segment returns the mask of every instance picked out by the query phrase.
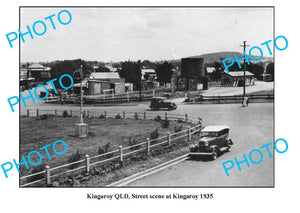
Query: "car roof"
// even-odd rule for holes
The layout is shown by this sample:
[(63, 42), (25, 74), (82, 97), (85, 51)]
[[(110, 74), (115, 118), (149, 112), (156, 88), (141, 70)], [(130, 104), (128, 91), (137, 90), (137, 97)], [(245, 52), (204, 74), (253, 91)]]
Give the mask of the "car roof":
[(224, 129), (230, 129), (229, 126), (217, 125), (219, 126), (207, 126), (202, 129), (201, 132), (204, 131), (211, 132), (209, 131), (213, 132), (220, 131)]
[(165, 100), (167, 98), (163, 97), (156, 97), (152, 98), (152, 100)]

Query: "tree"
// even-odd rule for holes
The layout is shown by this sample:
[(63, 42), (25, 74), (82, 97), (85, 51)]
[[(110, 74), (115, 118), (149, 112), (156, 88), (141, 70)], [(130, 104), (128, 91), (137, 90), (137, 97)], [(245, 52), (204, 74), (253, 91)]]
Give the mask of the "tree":
[(247, 65), (247, 71), (249, 71), (254, 74), (256, 78), (258, 78), (262, 75), (264, 71), (264, 67), (262, 63), (254, 63), (256, 64), (251, 63), (250, 65)]
[(159, 64), (156, 69), (155, 71), (157, 75), (157, 80), (160, 82), (165, 83), (163, 84), (169, 83), (171, 82), (171, 78), (173, 73), (173, 68), (174, 68), (172, 64), (167, 62), (162, 63), (164, 64)]
[[(73, 75), (76, 70), (80, 69), (81, 64), (82, 65), (83, 71), (83, 78), (88, 77), (89, 73), (90, 75), (90, 70), (92, 70), (92, 67), (88, 66), (86, 62), (80, 59), (75, 59), (77, 60), (72, 60), (56, 61), (51, 68), (51, 76), (54, 80), (54, 78), (58, 79), (52, 83), (54, 83), (56, 88), (61, 88), (59, 83), (59, 79), (62, 75), (67, 74), (69, 74), (73, 79), (75, 84), (76, 80)], [(66, 86), (70, 85), (70, 79), (66, 77), (65, 77), (63, 78), (62, 79), (62, 84)]]
[(94, 70), (96, 71), (94, 72), (110, 72), (110, 69), (106, 67), (101, 65), (102, 66), (100, 66)]
[(266, 73), (269, 74), (273, 75), (274, 77), (274, 62), (272, 62), (268, 64), (266, 68)]
[(127, 61), (122, 63), (122, 68), (123, 69), (119, 70), (119, 74), (121, 78), (125, 78), (125, 82), (132, 83), (135, 87), (136, 89), (140, 89), (141, 85), (141, 76), (140, 61), (136, 62)]

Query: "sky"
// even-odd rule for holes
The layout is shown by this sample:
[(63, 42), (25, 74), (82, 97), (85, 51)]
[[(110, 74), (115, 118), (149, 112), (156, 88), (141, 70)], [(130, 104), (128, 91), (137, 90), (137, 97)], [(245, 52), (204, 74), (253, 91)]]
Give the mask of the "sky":
[[(20, 27), (21, 32), (26, 32), (26, 24), (31, 28), (35, 21), (43, 20), (47, 27), (46, 33), (40, 37), (33, 33), (34, 40), (28, 34), (24, 36), (25, 43), (20, 42), (21, 62), (48, 62), (56, 60), (70, 60), (74, 59), (93, 60), (108, 62), (114, 62), (128, 60), (167, 60), (216, 52), (227, 51), (235, 51), (242, 52), (241, 44), (245, 41), (251, 46), (258, 46), (265, 41), (273, 39), (273, 8), (257, 8), (242, 8), (21, 8)], [(64, 9), (68, 10), (72, 16), (71, 22), (66, 25), (60, 24), (57, 18), (58, 13)], [(49, 20), (43, 19), (55, 13), (53, 19), (56, 29), (54, 30)], [(39, 23), (35, 28), (37, 32), (42, 32), (44, 27)], [(62, 13), (61, 18), (63, 22), (68, 21), (67, 13)], [(265, 48), (263, 56), (270, 56)]]

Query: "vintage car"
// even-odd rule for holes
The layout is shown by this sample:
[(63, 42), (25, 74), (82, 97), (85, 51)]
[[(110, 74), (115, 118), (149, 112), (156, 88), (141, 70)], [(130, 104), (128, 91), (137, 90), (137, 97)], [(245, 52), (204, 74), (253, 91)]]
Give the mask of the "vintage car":
[(158, 110), (162, 108), (164, 109), (173, 110), (177, 109), (177, 105), (174, 103), (163, 97), (156, 97), (151, 99), (150, 108), (153, 110)]
[(191, 158), (195, 158), (196, 156), (200, 156), (209, 155), (214, 160), (217, 158), (220, 153), (225, 151), (229, 151), (233, 143), (231, 139), (229, 139), (229, 127), (227, 126), (206, 126), (201, 130), (200, 135), (201, 137), (199, 141), (189, 146), (190, 152), (190, 156)]

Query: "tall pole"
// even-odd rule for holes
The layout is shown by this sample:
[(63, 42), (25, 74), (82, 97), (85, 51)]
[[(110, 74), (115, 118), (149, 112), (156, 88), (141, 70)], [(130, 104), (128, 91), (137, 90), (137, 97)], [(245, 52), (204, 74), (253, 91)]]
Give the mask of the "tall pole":
[(83, 121), (83, 102), (82, 87), (82, 64), (80, 67), (80, 122), (82, 125)]
[[(246, 95), (246, 60), (244, 57), (244, 76), (243, 80), (244, 78), (243, 91), (243, 97), (247, 96)], [(250, 46), (245, 44), (247, 43), (246, 42), (248, 41), (243, 41), (243, 45), (239, 45), (242, 46), (243, 46), (244, 53), (245, 51), (246, 53), (246, 46)]]
[(140, 72), (140, 80), (139, 78), (140, 82), (139, 95), (139, 99), (141, 102), (142, 98), (142, 94), (141, 96), (142, 90), (142, 74), (140, 66), (140, 59), (138, 62), (138, 68)]

